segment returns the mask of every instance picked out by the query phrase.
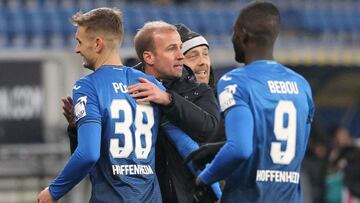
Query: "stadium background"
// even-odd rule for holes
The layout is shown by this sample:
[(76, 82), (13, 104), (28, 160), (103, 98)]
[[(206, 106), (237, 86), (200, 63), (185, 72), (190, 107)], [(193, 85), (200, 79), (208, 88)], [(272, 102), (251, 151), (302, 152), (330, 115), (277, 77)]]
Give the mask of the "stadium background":
[[(75, 29), (70, 22), (71, 15), (80, 10), (85, 11), (101, 6), (117, 7), (122, 10), (124, 18), (125, 38), (121, 51), (122, 57), (130, 63), (135, 56), (132, 39), (137, 30), (147, 21), (160, 19), (170, 23), (183, 23), (195, 31), (204, 35), (210, 43), (210, 53), (215, 73), (217, 78), (230, 69), (240, 65), (235, 63), (231, 40), (232, 25), (238, 14), (239, 9), (249, 1), (221, 0), (217, 1), (195, 0), (178, 1), (160, 0), (152, 2), (137, 0), (133, 1), (99, 0), (0, 0), (0, 203), (20, 203), (35, 202), (37, 194), (59, 171), (69, 156), (68, 141), (65, 134), (66, 122), (62, 115), (60, 98), (71, 95), (72, 86), (77, 79), (89, 72), (81, 67), (81, 59), (73, 51), (75, 41), (73, 37)], [(314, 98), (317, 108), (313, 131), (330, 139), (329, 130), (334, 126), (341, 125), (347, 127), (355, 138), (360, 136), (360, 0), (272, 0), (281, 10), (283, 26), (276, 47), (275, 56), (278, 61), (292, 67), (306, 78), (312, 85)], [(87, 202), (89, 186), (84, 182), (59, 202)]]

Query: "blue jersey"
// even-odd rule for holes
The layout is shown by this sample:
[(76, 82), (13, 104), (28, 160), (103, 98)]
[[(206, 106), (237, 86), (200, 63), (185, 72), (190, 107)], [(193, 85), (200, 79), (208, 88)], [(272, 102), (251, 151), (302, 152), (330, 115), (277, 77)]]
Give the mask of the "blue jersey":
[[(307, 146), (311, 123), (314, 113), (314, 107), (310, 85), (302, 76), (274, 61), (264, 60), (257, 60), (241, 68), (234, 69), (223, 76), (218, 83), (218, 93), (221, 109), (226, 116), (231, 115), (231, 111), (240, 107), (247, 109), (250, 113), (252, 131), (250, 143), (252, 150), (248, 157), (236, 165), (224, 166), (219, 166), (220, 158), (212, 163), (210, 171), (222, 167), (232, 168), (226, 176), (226, 183), (223, 193), (222, 202), (289, 202), (294, 203), (303, 201), (302, 192), (300, 185), (300, 168)], [(238, 120), (226, 120), (226, 130), (235, 125), (241, 125)], [(207, 179), (216, 180), (217, 174), (207, 172)], [(229, 132), (237, 137), (236, 132)], [(238, 142), (246, 142), (245, 139)]]
[(87, 123), (95, 122), (101, 124), (101, 142), (100, 157), (90, 173), (90, 177), (92, 184), (92, 192), (90, 202), (132, 202), (136, 203), (149, 202), (157, 203), (162, 201), (159, 187), (155, 171), (155, 145), (159, 123), (160, 113), (159, 108), (153, 104), (138, 104), (127, 92), (127, 87), (134, 84), (138, 83), (138, 78), (143, 77), (158, 85), (161, 89), (165, 89), (154, 77), (146, 75), (141, 72), (131, 68), (123, 66), (102, 66), (93, 73), (80, 79), (74, 86), (73, 94), (73, 98), (75, 105), (74, 112), (78, 127)]

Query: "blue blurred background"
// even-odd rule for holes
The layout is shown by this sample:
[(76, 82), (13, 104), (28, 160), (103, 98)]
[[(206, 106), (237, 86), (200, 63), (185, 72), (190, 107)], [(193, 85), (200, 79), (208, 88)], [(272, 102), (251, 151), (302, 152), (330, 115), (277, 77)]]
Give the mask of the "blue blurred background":
[[(242, 65), (235, 62), (231, 41), (232, 26), (242, 6), (249, 1), (243, 0), (182, 0), (135, 1), (101, 0), (0, 0), (0, 203), (20, 203), (35, 202), (37, 194), (59, 171), (69, 156), (65, 120), (62, 115), (60, 98), (71, 95), (72, 86), (76, 80), (89, 72), (81, 67), (81, 60), (73, 51), (75, 44), (74, 36), (75, 28), (70, 21), (71, 16), (78, 11), (86, 12), (93, 8), (104, 6), (121, 8), (124, 19), (125, 37), (121, 52), (122, 57), (130, 63), (136, 57), (133, 45), (133, 38), (136, 32), (146, 21), (163, 20), (170, 23), (183, 23), (193, 30), (205, 36), (209, 43), (212, 63), (217, 78), (230, 69)], [(275, 58), (303, 75), (311, 83), (317, 110), (312, 135), (315, 139), (315, 143), (321, 142), (326, 148), (326, 154), (331, 153), (335, 129), (345, 127), (354, 143), (360, 136), (360, 0), (272, 0), (281, 10), (282, 30), (276, 45)], [(89, 189), (87, 181), (83, 181), (76, 189), (59, 202), (87, 202)], [(313, 194), (307, 193), (306, 202), (317, 202), (326, 201), (326, 176), (317, 189), (313, 189)], [(316, 195), (325, 198), (315, 201)], [(327, 168), (317, 173), (328, 173)], [(310, 190), (309, 186), (305, 186), (305, 191)]]

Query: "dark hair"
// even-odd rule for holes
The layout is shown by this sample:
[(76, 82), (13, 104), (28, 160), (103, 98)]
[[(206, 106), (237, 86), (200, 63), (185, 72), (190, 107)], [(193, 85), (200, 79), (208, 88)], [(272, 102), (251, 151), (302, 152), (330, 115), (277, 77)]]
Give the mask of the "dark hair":
[(280, 12), (274, 4), (267, 2), (255, 2), (248, 5), (241, 10), (241, 13), (236, 21), (234, 29), (239, 29), (239, 31), (248, 33), (249, 37), (257, 39), (254, 41), (262, 44), (267, 43), (274, 43), (279, 33), (280, 29)]

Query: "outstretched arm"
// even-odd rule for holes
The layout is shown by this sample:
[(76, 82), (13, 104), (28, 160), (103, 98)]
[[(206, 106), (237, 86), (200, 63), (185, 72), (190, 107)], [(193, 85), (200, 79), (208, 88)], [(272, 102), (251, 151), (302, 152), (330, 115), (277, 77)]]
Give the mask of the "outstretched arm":
[(219, 126), (220, 118), (219, 108), (214, 94), (210, 88), (204, 84), (194, 87), (201, 96), (197, 98), (194, 102), (188, 100), (173, 90), (164, 91), (160, 89), (154, 84), (143, 78), (139, 78), (140, 83), (128, 87), (129, 94), (139, 102), (152, 102), (160, 105), (163, 113), (173, 122), (179, 125), (180, 128), (187, 132), (192, 131), (198, 133), (190, 134), (188, 133), (192, 138), (198, 142), (204, 142), (208, 139), (210, 135), (215, 133)]
[(78, 130), (79, 140), (78, 146), (68, 162), (64, 168), (54, 181), (50, 184), (49, 189), (51, 195), (53, 199), (57, 200), (67, 193), (67, 192), (85, 177), (96, 163), (100, 156), (101, 134), (101, 125), (98, 123), (92, 122), (81, 124)]
[(225, 127), (227, 139), (226, 143), (215, 157), (213, 161), (200, 175), (197, 179), (197, 183), (210, 184), (214, 182), (225, 178), (229, 176), (243, 160), (245, 160), (251, 156), (253, 149), (253, 138), (254, 124), (253, 117), (250, 110), (247, 106), (235, 106), (230, 109), (226, 112), (225, 119)]

